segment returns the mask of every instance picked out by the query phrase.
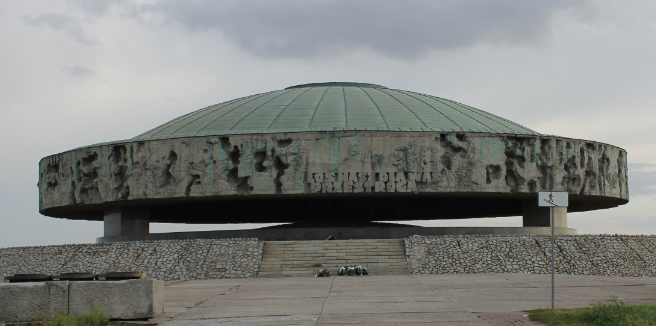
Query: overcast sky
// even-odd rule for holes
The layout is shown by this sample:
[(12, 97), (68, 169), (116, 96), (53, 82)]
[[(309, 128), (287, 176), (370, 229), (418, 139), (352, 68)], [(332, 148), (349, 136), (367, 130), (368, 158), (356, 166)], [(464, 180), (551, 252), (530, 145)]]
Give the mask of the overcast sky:
[[(398, 1), (296, 0), (261, 1), (171, 0), (149, 1), (118, 0), (30, 0), (16, 1), (0, 0), (0, 135), (3, 139), (0, 157), (0, 247), (91, 242), (102, 235), (102, 223), (53, 219), (38, 214), (38, 162), (42, 157), (94, 143), (130, 138), (176, 117), (212, 104), (308, 82), (347, 81), (373, 83), (452, 99), (505, 117), (542, 133), (606, 142), (628, 150), (630, 203), (616, 209), (569, 214), (569, 225), (582, 233), (656, 234), (656, 1), (627, 0), (607, 1), (560, 0), (542, 1), (502, 0)], [(424, 225), (521, 226), (521, 217), (420, 223)], [(222, 226), (150, 225), (153, 232), (216, 229)]]

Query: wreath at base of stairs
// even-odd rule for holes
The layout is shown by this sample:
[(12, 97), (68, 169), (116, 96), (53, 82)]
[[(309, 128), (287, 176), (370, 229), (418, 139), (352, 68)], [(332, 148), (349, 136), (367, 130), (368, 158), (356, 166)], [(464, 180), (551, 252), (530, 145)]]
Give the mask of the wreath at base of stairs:
[(326, 269), (322, 268), (315, 274), (315, 277), (326, 277), (330, 276), (330, 271)]
[[(368, 275), (366, 267), (360, 266), (353, 265), (349, 266), (342, 266), (338, 272), (338, 276), (355, 276)], [(331, 276), (330, 271), (322, 267), (320, 270), (315, 273), (315, 277), (327, 277)]]
[(340, 268), (338, 272), (338, 276), (353, 276), (368, 275), (368, 273), (366, 267), (360, 266), (353, 265), (349, 266), (343, 266)]

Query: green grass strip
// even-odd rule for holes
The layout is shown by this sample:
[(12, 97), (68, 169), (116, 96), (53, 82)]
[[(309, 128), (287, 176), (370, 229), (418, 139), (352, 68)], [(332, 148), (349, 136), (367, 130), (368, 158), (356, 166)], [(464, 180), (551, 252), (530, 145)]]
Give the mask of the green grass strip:
[(628, 305), (614, 295), (610, 303), (597, 303), (585, 308), (565, 309), (556, 309), (554, 312), (549, 309), (539, 309), (527, 311), (531, 321), (539, 322), (544, 324), (558, 326), (586, 326), (590, 325), (599, 326), (643, 326), (652, 325), (656, 326), (656, 305)]
[(92, 304), (92, 309), (77, 316), (72, 315), (60, 314), (54, 316), (48, 320), (44, 322), (43, 326), (105, 326), (111, 324), (108, 316), (103, 310), (96, 306)]

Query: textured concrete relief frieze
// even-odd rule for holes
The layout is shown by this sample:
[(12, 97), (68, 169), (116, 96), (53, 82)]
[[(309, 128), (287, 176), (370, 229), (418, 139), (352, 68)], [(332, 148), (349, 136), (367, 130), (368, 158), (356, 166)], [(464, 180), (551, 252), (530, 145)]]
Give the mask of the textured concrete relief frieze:
[(175, 198), (226, 195), (284, 195), (303, 194), (326, 196), (332, 193), (358, 193), (377, 192), (414, 193), (439, 192), (534, 193), (541, 190), (567, 191), (572, 194), (601, 196), (628, 199), (625, 150), (610, 145), (566, 138), (465, 133), (323, 132), (313, 133), (242, 135), (173, 139), (105, 145), (75, 150), (44, 158), (40, 163), (40, 178), (39, 182), (41, 210), (63, 206), (155, 198)]
[(374, 192), (406, 192), (417, 193), (417, 182), (431, 182), (433, 173), (429, 172), (339, 172), (339, 173), (315, 171), (310, 170), (307, 179), (312, 193), (351, 193)]
[(373, 137), (366, 135), (355, 135), (350, 137), (328, 138), (320, 140), (314, 144), (320, 151), (311, 151), (309, 156), (306, 179), (310, 193), (352, 193), (387, 192), (418, 193), (418, 184), (431, 183), (439, 177), (430, 146), (418, 146), (414, 137)]

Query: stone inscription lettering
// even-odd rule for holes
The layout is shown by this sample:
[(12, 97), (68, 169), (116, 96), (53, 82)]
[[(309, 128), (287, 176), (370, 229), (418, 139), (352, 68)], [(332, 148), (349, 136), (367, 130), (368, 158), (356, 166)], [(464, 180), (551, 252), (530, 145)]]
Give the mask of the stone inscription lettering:
[(406, 192), (417, 193), (417, 183), (426, 183), (436, 181), (436, 175), (432, 172), (340, 172), (336, 173), (332, 172), (309, 172), (307, 181), (310, 185), (310, 191), (313, 193), (352, 193), (375, 192)]

